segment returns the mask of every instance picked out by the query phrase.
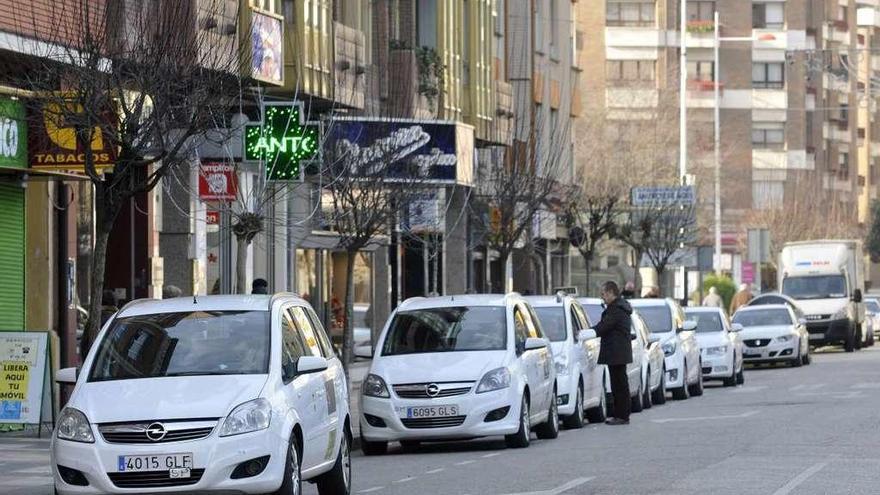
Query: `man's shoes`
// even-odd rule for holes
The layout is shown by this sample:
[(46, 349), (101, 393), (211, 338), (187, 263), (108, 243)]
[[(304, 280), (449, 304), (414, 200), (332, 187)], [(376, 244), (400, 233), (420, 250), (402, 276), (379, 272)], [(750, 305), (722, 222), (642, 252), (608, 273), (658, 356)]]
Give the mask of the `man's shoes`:
[(622, 419), (618, 418), (610, 418), (606, 420), (606, 424), (611, 425), (627, 425), (629, 424), (629, 420)]

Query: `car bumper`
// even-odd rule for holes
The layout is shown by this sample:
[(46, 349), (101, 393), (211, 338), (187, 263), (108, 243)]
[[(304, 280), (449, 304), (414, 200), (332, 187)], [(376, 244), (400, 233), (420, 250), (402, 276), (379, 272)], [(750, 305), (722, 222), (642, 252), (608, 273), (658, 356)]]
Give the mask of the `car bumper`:
[[(96, 425), (91, 425), (96, 437), (93, 444), (74, 442), (53, 438), (51, 450), (53, 476), (59, 495), (92, 494), (154, 493), (188, 493), (197, 492), (254, 494), (273, 492), (279, 488), (283, 480), (287, 451), (287, 439), (280, 433), (280, 426), (256, 432), (228, 437), (218, 437), (216, 430), (207, 437), (199, 440), (153, 444), (113, 444), (105, 442), (98, 431)], [(180, 479), (177, 486), (161, 486), (165, 481), (155, 484), (122, 488), (114, 483), (110, 475), (118, 473), (119, 455), (155, 455), (191, 453), (193, 457), (192, 477), (188, 480)], [(270, 456), (267, 464), (261, 473), (252, 477), (232, 479), (231, 474), (240, 463), (264, 456)], [(88, 482), (88, 486), (79, 486), (66, 483), (59, 472), (58, 465), (80, 471)]]
[(718, 379), (723, 379), (730, 378), (736, 371), (732, 365), (733, 361), (733, 357), (729, 351), (726, 355), (708, 357), (704, 352), (702, 355), (703, 380)]
[(666, 384), (667, 388), (682, 388), (685, 384), (686, 378), (684, 375), (684, 354), (679, 347), (674, 354), (665, 357), (666, 371)]
[(575, 411), (575, 406), (577, 394), (579, 373), (572, 373), (574, 374), (557, 375), (557, 398), (558, 414), (563, 417), (572, 415)]
[[(518, 431), (521, 408), (521, 396), (517, 388), (509, 387), (505, 389), (479, 394), (472, 392), (464, 395), (435, 399), (422, 399), (378, 398), (361, 396), (361, 435), (364, 440), (374, 441), (427, 440), (462, 439), (512, 434)], [(407, 427), (399, 411), (411, 406), (433, 406), (435, 405), (457, 405), (459, 409), (459, 416), (464, 416), (463, 422), (455, 426), (425, 427)], [(506, 414), (501, 419), (486, 422), (488, 413), (508, 407)], [(384, 426), (375, 425), (377, 417)], [(369, 421), (366, 415), (372, 416)]]
[(782, 343), (774, 341), (767, 345), (762, 347), (744, 347), (744, 362), (754, 363), (755, 362), (764, 362), (787, 361), (799, 356), (798, 348), (799, 344), (796, 338), (790, 341)]
[(823, 345), (840, 344), (845, 342), (850, 330), (850, 321), (847, 319), (840, 319), (821, 322), (807, 322), (807, 330), (809, 334), (809, 341), (811, 345)]

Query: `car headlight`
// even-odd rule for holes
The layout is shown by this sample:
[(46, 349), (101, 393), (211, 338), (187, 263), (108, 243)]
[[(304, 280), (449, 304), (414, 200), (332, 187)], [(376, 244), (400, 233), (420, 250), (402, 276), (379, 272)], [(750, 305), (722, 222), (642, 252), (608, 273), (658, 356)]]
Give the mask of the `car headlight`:
[(57, 422), (56, 430), (58, 438), (71, 441), (86, 443), (94, 443), (94, 437), (89, 423), (84, 413), (74, 408), (66, 407), (61, 413)]
[(782, 343), (791, 341), (794, 337), (793, 335), (784, 335), (776, 338), (777, 343), (778, 342), (782, 342)]
[(726, 354), (728, 347), (726, 346), (718, 346), (714, 347), (710, 347), (706, 349), (707, 356), (720, 356)]
[(848, 309), (845, 305), (832, 315), (831, 319), (834, 320), (847, 319), (848, 317)]
[(230, 436), (252, 432), (268, 428), (271, 420), (271, 405), (267, 399), (259, 398), (239, 405), (228, 415), (221, 428), (219, 435), (220, 437)]
[(386, 398), (390, 397), (389, 391), (384, 380), (380, 377), (370, 373), (365, 379), (362, 386), (362, 394), (369, 397)]
[(505, 367), (501, 367), (490, 371), (485, 374), (481, 380), (476, 390), (476, 393), (483, 393), (503, 389), (509, 387), (511, 378), (509, 370)]
[(563, 375), (568, 373), (569, 364), (568, 359), (564, 357), (560, 357), (555, 360), (555, 366), (557, 375)]
[(666, 342), (662, 345), (662, 349), (666, 357), (673, 355), (677, 349), (677, 343), (674, 339)]

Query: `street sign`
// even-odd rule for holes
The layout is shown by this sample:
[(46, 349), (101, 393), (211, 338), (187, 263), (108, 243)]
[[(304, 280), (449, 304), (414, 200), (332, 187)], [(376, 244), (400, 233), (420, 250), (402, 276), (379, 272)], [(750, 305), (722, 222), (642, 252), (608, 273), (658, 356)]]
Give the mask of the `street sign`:
[(230, 201), (235, 200), (237, 196), (238, 186), (237, 174), (234, 164), (230, 163), (216, 162), (202, 162), (199, 167), (198, 185), (199, 199), (202, 201)]
[(763, 263), (770, 262), (770, 239), (769, 230), (765, 229), (748, 229), (748, 261), (752, 263)]
[(696, 201), (696, 195), (694, 186), (677, 186), (673, 187), (636, 187), (631, 190), (631, 202), (633, 206), (665, 206), (674, 204), (689, 205), (694, 205)]

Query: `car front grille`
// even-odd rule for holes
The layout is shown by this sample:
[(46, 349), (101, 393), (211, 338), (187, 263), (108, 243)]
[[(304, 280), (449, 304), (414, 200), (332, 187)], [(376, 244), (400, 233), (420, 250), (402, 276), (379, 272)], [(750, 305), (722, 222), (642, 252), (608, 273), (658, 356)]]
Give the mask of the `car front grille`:
[[(106, 443), (121, 444), (148, 444), (178, 442), (201, 439), (210, 435), (217, 424), (217, 420), (198, 420), (194, 421), (163, 421), (128, 423), (101, 424), (98, 429)], [(146, 431), (155, 425), (161, 425), (166, 431), (165, 435), (157, 440), (148, 436)]]
[(116, 473), (107, 473), (110, 479), (116, 487), (123, 488), (152, 488), (171, 487), (193, 485), (199, 482), (204, 473), (205, 469), (190, 469), (190, 478), (170, 478), (169, 471), (130, 472)]
[(464, 423), (466, 416), (460, 415), (461, 416), (456, 416), (433, 418), (402, 418), (401, 421), (406, 428), (414, 429), (446, 428), (459, 426)]
[(743, 341), (746, 346), (751, 347), (765, 347), (770, 343), (771, 339), (747, 339)]
[[(399, 398), (408, 399), (427, 399), (451, 397), (467, 394), (473, 387), (473, 383), (441, 383), (437, 384), (431, 383), (419, 383), (415, 384), (402, 384), (393, 386), (394, 392)], [(437, 392), (433, 396), (429, 391), (430, 386), (435, 386)]]
[(702, 370), (703, 374), (711, 374), (713, 368), (711, 367), (703, 367)]

